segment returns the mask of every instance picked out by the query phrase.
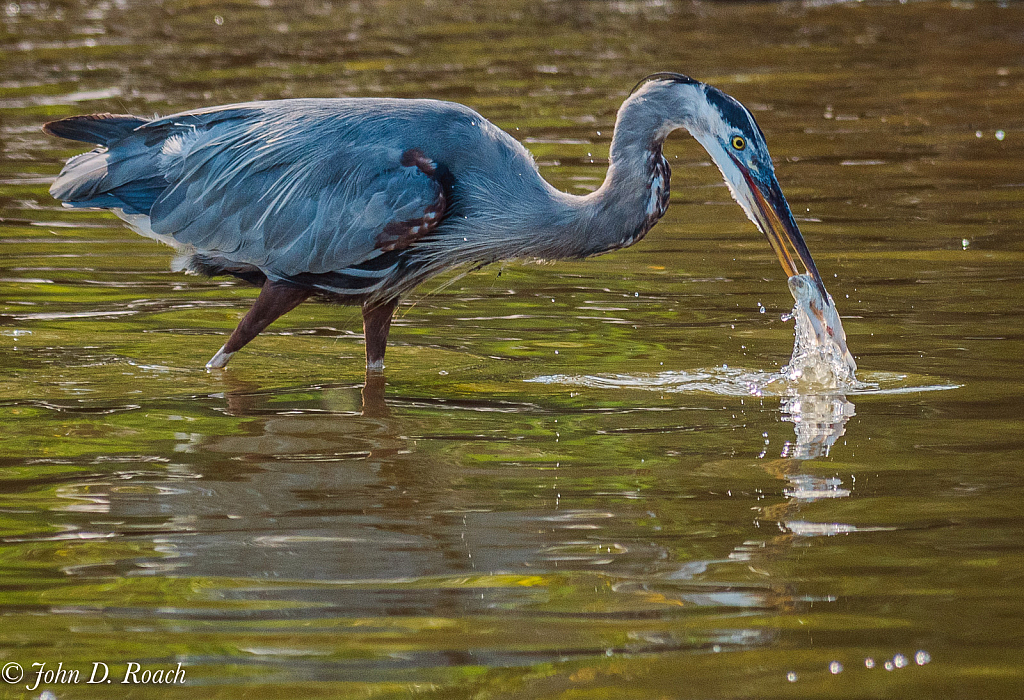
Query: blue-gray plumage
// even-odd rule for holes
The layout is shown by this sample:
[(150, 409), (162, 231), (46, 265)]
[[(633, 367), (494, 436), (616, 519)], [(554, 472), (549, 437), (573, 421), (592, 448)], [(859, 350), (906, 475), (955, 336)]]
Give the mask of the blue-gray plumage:
[(48, 133), (101, 146), (69, 160), (50, 191), (69, 206), (109, 208), (138, 232), (176, 247), (180, 269), (203, 274), (231, 274), (263, 286), (255, 305), (207, 367), (219, 367), (274, 320), (316, 292), (363, 307), (368, 368), (382, 368), (390, 320), (399, 297), (429, 277), (456, 266), (520, 258), (581, 258), (635, 244), (660, 218), (668, 207), (670, 170), (661, 145), (673, 130), (685, 128), (704, 146), (719, 167), (734, 197), (768, 238), (789, 276), (798, 272), (788, 244), (819, 283), (820, 278), (779, 187), (762, 133), (747, 108), (715, 88), (673, 72), (647, 77), (619, 109), (605, 183), (593, 193), (581, 197), (558, 191), (541, 177), (531, 155), (519, 142), (466, 106), (441, 101), (363, 98), (278, 100), (214, 107), (151, 120), (125, 115), (91, 115), (58, 120), (43, 127)]

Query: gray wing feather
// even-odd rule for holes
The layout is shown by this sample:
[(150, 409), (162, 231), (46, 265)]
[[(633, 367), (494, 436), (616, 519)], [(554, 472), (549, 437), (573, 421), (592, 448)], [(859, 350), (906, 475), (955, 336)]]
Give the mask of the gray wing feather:
[(380, 256), (378, 237), (388, 224), (415, 220), (444, 206), (444, 190), (435, 177), (415, 165), (403, 165), (402, 124), (367, 107), (365, 102), (298, 100), (228, 106), (175, 115), (143, 124), (109, 146), (71, 159), (50, 190), (56, 197), (75, 206), (122, 208), (127, 214), (148, 214), (151, 230), (161, 238), (203, 253), (257, 266), (273, 278), (338, 271)]
[(168, 164), (180, 174), (154, 203), (149, 215), (153, 231), (204, 252), (223, 255), (235, 261), (256, 265), (271, 275), (285, 277), (301, 273), (323, 273), (343, 269), (380, 255), (376, 238), (389, 223), (417, 219), (444, 194), (438, 181), (418, 168), (403, 166), (401, 149), (379, 145), (360, 145), (350, 125), (339, 119), (304, 119), (300, 114), (229, 122), (204, 132), (196, 132), (181, 146), (180, 162)]

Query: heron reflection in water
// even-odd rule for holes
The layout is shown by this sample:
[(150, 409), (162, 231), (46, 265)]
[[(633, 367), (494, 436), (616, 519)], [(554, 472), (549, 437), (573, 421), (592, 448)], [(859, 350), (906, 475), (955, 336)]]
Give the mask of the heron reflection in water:
[(670, 168), (662, 152), (663, 141), (676, 129), (685, 129), (708, 151), (737, 202), (769, 240), (788, 277), (798, 274), (797, 257), (825, 295), (824, 287), (778, 183), (762, 132), (745, 106), (716, 88), (678, 73), (657, 73), (642, 80), (618, 111), (606, 179), (597, 190), (582, 197), (561, 192), (543, 180), (527, 148), (473, 110), (459, 104), (430, 100), (361, 98), (276, 100), (212, 107), (152, 120), (126, 115), (98, 114), (65, 118), (45, 124), (46, 133), (100, 146), (69, 160), (49, 191), (69, 206), (109, 208), (137, 232), (177, 248), (176, 268), (205, 275), (232, 275), (262, 287), (256, 302), (206, 368), (219, 368), (275, 320), (314, 294), (362, 307), (367, 369), (382, 370), (391, 319), (400, 298), (429, 277), (462, 265), (483, 265), (500, 260), (585, 258), (630, 246), (645, 236), (668, 208)]

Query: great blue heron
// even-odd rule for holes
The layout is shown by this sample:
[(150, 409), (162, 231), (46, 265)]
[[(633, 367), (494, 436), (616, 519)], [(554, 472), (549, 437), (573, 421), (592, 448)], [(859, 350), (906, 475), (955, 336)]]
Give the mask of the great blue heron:
[(317, 292), (362, 307), (367, 369), (382, 369), (391, 319), (400, 296), (430, 277), (455, 266), (525, 258), (557, 259), (589, 257), (629, 246), (643, 238), (668, 207), (670, 169), (661, 144), (672, 131), (685, 128), (710, 154), (737, 202), (770, 241), (788, 277), (799, 273), (790, 246), (825, 294), (822, 282), (775, 176), (763, 134), (745, 106), (716, 88), (678, 73), (656, 73), (642, 80), (618, 110), (606, 179), (596, 191), (581, 197), (558, 191), (542, 178), (530, 153), (515, 139), (466, 106), (442, 101), (365, 98), (277, 100), (212, 107), (151, 120), (128, 115), (98, 114), (65, 118), (44, 125), (48, 134), (100, 145), (69, 160), (49, 191), (69, 206), (109, 208), (137, 232), (177, 248), (176, 269), (210, 275), (230, 274), (262, 286), (258, 299), (206, 368), (218, 368), (276, 319)]

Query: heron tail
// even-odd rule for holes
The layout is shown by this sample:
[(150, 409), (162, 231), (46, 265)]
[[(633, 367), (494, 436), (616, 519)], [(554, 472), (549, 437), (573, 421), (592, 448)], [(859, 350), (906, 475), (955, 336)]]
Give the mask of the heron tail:
[(71, 140), (107, 146), (129, 135), (137, 128), (147, 123), (147, 120), (135, 116), (105, 113), (69, 117), (47, 123), (41, 128), (45, 133)]
[(156, 161), (160, 148), (153, 148), (139, 135), (138, 128), (148, 123), (145, 119), (129, 115), (94, 114), (70, 117), (50, 122), (43, 126), (43, 131), (55, 136), (98, 145), (104, 147), (70, 158), (50, 189), (52, 195), (71, 207), (93, 207), (118, 209), (129, 215), (148, 215), (153, 202), (167, 186), (167, 182), (158, 169)]

